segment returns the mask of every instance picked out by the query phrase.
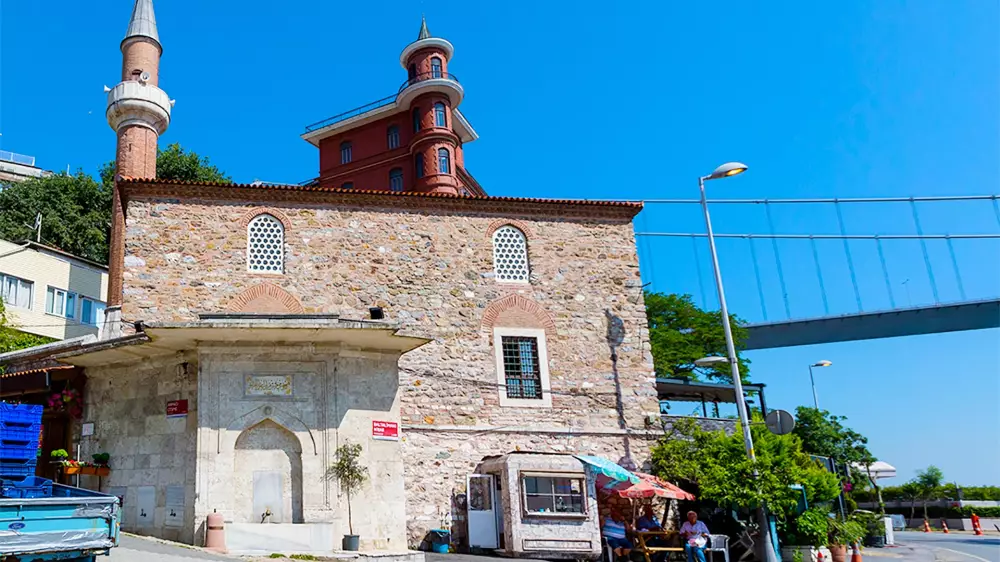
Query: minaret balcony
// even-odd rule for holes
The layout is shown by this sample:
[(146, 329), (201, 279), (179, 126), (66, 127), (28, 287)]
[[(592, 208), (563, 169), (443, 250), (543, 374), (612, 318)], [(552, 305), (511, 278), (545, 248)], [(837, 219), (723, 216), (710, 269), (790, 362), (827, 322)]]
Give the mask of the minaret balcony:
[(170, 123), (171, 103), (169, 97), (164, 91), (155, 86), (137, 81), (126, 81), (118, 84), (108, 92), (106, 116), (110, 125), (117, 132), (121, 126), (138, 125), (154, 129), (158, 134), (162, 134)]
[(428, 93), (439, 93), (448, 96), (452, 107), (458, 107), (464, 95), (464, 90), (455, 75), (447, 72), (439, 71), (434, 71), (418, 74), (408, 79), (400, 86), (397, 96), (397, 107), (409, 107), (410, 102), (418, 96)]

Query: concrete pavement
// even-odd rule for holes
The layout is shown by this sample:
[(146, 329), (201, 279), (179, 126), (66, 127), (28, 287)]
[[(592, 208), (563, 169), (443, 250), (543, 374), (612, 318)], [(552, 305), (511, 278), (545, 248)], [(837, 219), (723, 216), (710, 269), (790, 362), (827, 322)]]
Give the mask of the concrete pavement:
[(141, 537), (122, 534), (120, 538), (119, 546), (112, 549), (110, 557), (97, 559), (102, 561), (107, 560), (111, 562), (187, 562), (199, 560), (204, 561), (223, 561), (232, 562), (237, 559), (230, 557), (215, 555), (193, 547)]
[[(956, 533), (946, 534), (939, 532), (926, 533), (918, 532), (895, 532), (895, 542), (903, 547), (913, 550), (928, 549), (934, 556), (930, 559), (940, 562), (1000, 562), (1000, 535), (994, 533), (982, 536), (977, 536), (964, 533)], [(899, 549), (884, 549), (888, 550), (901, 550)]]

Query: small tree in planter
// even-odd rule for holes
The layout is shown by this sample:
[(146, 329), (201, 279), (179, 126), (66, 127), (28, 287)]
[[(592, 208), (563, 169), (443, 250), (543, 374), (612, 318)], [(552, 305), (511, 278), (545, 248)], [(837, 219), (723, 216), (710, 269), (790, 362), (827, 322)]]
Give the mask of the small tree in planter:
[(866, 533), (866, 529), (861, 524), (856, 521), (839, 519), (830, 520), (829, 541), (829, 546), (833, 562), (846, 562), (848, 546), (858, 543)]
[(368, 478), (368, 469), (359, 462), (362, 449), (362, 445), (346, 443), (336, 450), (336, 461), (328, 470), (328, 477), (338, 481), (341, 489), (347, 496), (350, 534), (343, 537), (342, 548), (349, 551), (357, 551), (359, 547), (359, 536), (354, 533), (353, 528), (351, 498), (352, 494), (360, 490)]
[(825, 509), (811, 508), (788, 522), (786, 539), (787, 543), (782, 552), (782, 557), (795, 559), (796, 555), (808, 562), (818, 562), (821, 552), (825, 558), (830, 558), (830, 552), (825, 549), (828, 540), (829, 528), (831, 521)]

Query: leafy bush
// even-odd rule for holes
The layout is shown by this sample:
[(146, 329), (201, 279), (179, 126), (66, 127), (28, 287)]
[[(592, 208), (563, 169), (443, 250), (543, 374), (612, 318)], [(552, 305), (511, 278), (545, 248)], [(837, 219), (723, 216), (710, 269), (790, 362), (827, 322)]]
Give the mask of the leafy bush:
[(825, 509), (811, 508), (789, 522), (788, 542), (801, 546), (821, 547), (826, 545), (829, 532), (830, 519)]
[(834, 545), (851, 545), (861, 540), (866, 535), (866, 530), (859, 522), (855, 521), (839, 519), (830, 520), (829, 531), (829, 544)]
[(862, 525), (866, 530), (866, 536), (885, 536), (885, 526), (881, 518), (878, 514), (866, 511), (856, 511), (851, 514), (851, 519)]

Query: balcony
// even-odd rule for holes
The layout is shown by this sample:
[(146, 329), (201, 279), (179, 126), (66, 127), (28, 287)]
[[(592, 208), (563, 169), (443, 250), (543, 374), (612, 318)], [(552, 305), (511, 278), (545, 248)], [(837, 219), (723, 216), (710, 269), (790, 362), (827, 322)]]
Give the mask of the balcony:
[(416, 97), (422, 94), (435, 92), (447, 95), (453, 108), (459, 105), (464, 95), (464, 90), (455, 75), (447, 72), (437, 70), (418, 74), (408, 79), (399, 87), (396, 102), (399, 107), (408, 107), (410, 102)]

